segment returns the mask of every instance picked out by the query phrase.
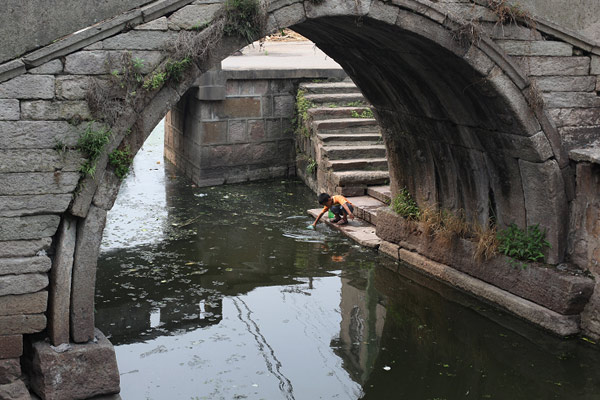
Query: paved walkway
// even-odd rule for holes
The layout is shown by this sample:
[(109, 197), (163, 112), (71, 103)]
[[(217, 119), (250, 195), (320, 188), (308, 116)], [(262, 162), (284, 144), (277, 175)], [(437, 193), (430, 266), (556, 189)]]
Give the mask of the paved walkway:
[(236, 56), (231, 56), (222, 61), (222, 70), (228, 70), (276, 69), (278, 70), (287, 69), (293, 70), (302, 69), (343, 69), (337, 63), (318, 48), (311, 41), (299, 41), (295, 42), (266, 42), (261, 48), (257, 42), (242, 49), (242, 55)]

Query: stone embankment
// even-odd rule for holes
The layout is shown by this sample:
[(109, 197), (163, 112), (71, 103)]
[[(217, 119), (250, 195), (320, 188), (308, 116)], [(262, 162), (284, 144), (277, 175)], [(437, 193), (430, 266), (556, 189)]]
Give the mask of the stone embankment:
[[(388, 206), (391, 200), (389, 186), (374, 186), (369, 188), (367, 196), (347, 197), (355, 207), (355, 214), (358, 218), (341, 226), (326, 220), (327, 224), (364, 246), (376, 249), (380, 252), (405, 263), (397, 264), (397, 268), (412, 268), (500, 307), (519, 317), (530, 321), (555, 334), (562, 336), (576, 335), (580, 332), (580, 316), (594, 289), (594, 280), (579, 271), (561, 267), (532, 263), (521, 269), (513, 267), (507, 258), (499, 255), (489, 259), (474, 259), (477, 243), (456, 237), (449, 240), (428, 233), (422, 223), (408, 220), (398, 215)], [(308, 211), (314, 218), (319, 214), (320, 209), (313, 209)], [(539, 286), (539, 282), (546, 282), (544, 287)]]

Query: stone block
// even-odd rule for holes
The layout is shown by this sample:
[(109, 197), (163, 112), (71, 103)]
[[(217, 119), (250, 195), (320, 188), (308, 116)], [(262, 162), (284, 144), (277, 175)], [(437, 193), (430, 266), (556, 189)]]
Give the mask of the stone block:
[(79, 171), (81, 164), (83, 164), (83, 160), (80, 152), (72, 150), (59, 151), (52, 149), (15, 149), (13, 150), (0, 150), (0, 173), (15, 172), (53, 172), (59, 170), (68, 172)]
[(35, 75), (25, 74), (27, 75), (22, 75), (0, 84), (0, 98), (5, 99), (9, 98), (16, 99), (52, 99), (54, 96), (55, 80), (54, 76), (44, 75)]
[(377, 20), (394, 25), (398, 17), (398, 7), (392, 5), (386, 2), (376, 0), (372, 2), (368, 15), (368, 16)]
[(20, 59), (14, 60), (0, 65), (0, 82), (3, 82), (20, 75), (26, 72), (26, 68), (24, 62)]
[(66, 211), (72, 198), (72, 194), (51, 194), (49, 195), (35, 195), (13, 196), (0, 196), (0, 217), (15, 217), (39, 214), (60, 214)]
[(600, 126), (591, 126), (587, 127), (562, 127), (558, 129), (561, 137), (563, 146), (568, 150), (589, 146), (590, 143), (596, 142), (600, 134)]
[(0, 120), (20, 120), (20, 105), (18, 99), (2, 99), (0, 102)]
[(541, 96), (543, 97), (545, 106), (549, 108), (595, 108), (600, 107), (600, 97), (594, 92), (546, 92)]
[(228, 142), (232, 143), (233, 142), (248, 142), (248, 136), (246, 130), (247, 125), (246, 120), (230, 120), (228, 123), (229, 127), (228, 128)]
[(50, 247), (52, 240), (49, 236), (45, 238), (34, 240), (28, 240), (6, 241), (0, 243), (0, 257), (7, 257), (32, 256), (38, 254), (44, 254)]
[(222, 3), (216, 3), (214, 4), (194, 4), (183, 7), (172, 14), (168, 19), (168, 27), (173, 30), (192, 30), (201, 27), (212, 20), (217, 12), (222, 8)]
[(569, 108), (565, 109), (550, 109), (549, 113), (557, 127), (572, 126), (587, 126), (600, 125), (600, 108), (579, 109), (575, 108)]
[(57, 59), (55, 59), (39, 66), (28, 71), (30, 74), (51, 75), (56, 75), (62, 73), (63, 69), (63, 65), (61, 61)]
[(594, 91), (596, 82), (595, 76), (548, 76), (546, 77), (539, 77), (535, 78), (535, 82), (537, 89), (543, 92), (587, 92)]
[[(2, 357), (2, 350), (0, 350), (0, 385), (8, 384), (13, 382), (17, 380), (21, 377), (21, 370), (20, 359), (18, 358), (20, 355), (13, 358), (6, 358)], [(20, 338), (19, 342), (23, 342), (22, 341), (21, 335), (14, 335)], [(2, 337), (0, 337), (0, 342), (2, 341)]]
[(288, 95), (281, 96), (273, 96), (273, 101), (274, 107), (273, 112), (273, 116), (278, 117), (293, 118), (295, 111), (295, 100), (294, 96)]
[(0, 315), (34, 314), (46, 312), (48, 301), (48, 291), (39, 291), (41, 292), (18, 295), (12, 295), (0, 297)]
[(29, 314), (25, 315), (16, 315), (0, 316), (0, 335), (28, 334), (40, 332), (46, 328), (46, 324), (47, 322), (45, 314)]
[(306, 15), (307, 18), (313, 19), (321, 17), (325, 17), (341, 15), (346, 16), (353, 15), (358, 16), (365, 15), (369, 12), (370, 2), (356, 2), (352, 0), (339, 0), (341, 1), (329, 2), (323, 2), (319, 4), (315, 4), (311, 2), (305, 3)]
[(65, 75), (56, 77), (56, 98), (63, 100), (79, 100), (84, 99), (86, 94), (90, 87), (90, 78), (86, 76), (68, 75)]
[(218, 121), (214, 122), (203, 122), (200, 124), (201, 130), (201, 145), (214, 144), (219, 144), (227, 142), (227, 121)]
[(23, 101), (21, 104), (21, 113), (23, 119), (32, 120), (69, 120), (75, 118), (83, 120), (90, 120), (92, 117), (86, 101)]
[(600, 75), (600, 56), (596, 55), (592, 55), (591, 58), (590, 73), (593, 75)]
[[(98, 341), (84, 344), (72, 344), (67, 351), (60, 353), (55, 351), (47, 341), (41, 341), (33, 343), (32, 358), (32, 378), (30, 384), (33, 391), (45, 400), (82, 399), (86, 399), (102, 395), (114, 394), (120, 392), (120, 382), (119, 373), (113, 346), (100, 331), (95, 330), (94, 334)], [(93, 371), (93, 375), (89, 374)]]
[(88, 75), (107, 74), (111, 72), (111, 70), (120, 68), (120, 64), (118, 64), (119, 58), (117, 55), (107, 51), (81, 51), (68, 55), (65, 59), (65, 73), (76, 75)]
[(0, 296), (16, 295), (39, 292), (48, 286), (48, 278), (47, 274), (22, 274), (20, 275), (8, 275), (0, 276)]
[(93, 204), (98, 207), (108, 211), (112, 208), (117, 197), (122, 181), (113, 172), (107, 171), (104, 175), (102, 180), (94, 196), (93, 200)]
[(76, 240), (76, 222), (75, 218), (69, 217), (65, 217), (59, 229), (57, 242), (51, 274), (50, 291), (50, 296), (47, 315), (48, 315), (48, 332), (51, 340), (54, 346), (69, 342), (70, 334), (70, 328), (69, 324), (70, 314), (71, 289), (74, 255)]
[(156, 30), (165, 31), (169, 30), (167, 21), (168, 21), (166, 17), (161, 17), (157, 19), (141, 25), (136, 26), (134, 29), (137, 30)]
[(10, 218), (0, 217), (0, 241), (37, 239), (49, 237), (54, 235), (58, 227), (60, 221), (60, 217), (56, 215), (36, 215), (34, 216), (16, 217)]
[(0, 136), (0, 148), (5, 149), (40, 149), (44, 148), (49, 149), (53, 149), (59, 141), (69, 147), (76, 147), (79, 136), (79, 129), (64, 121), (0, 121), (0, 132), (3, 132)]
[(94, 301), (96, 274), (96, 268), (99, 249), (106, 220), (106, 211), (92, 205), (89, 210), (86, 218), (80, 221), (77, 227), (77, 237), (72, 276), (71, 311), (70, 321), (71, 325), (71, 339), (77, 343), (83, 343), (93, 339), (94, 331)]
[(280, 138), (282, 135), (281, 123), (281, 119), (277, 118), (270, 118), (264, 120), (265, 122), (265, 130), (266, 138), (269, 139), (273, 139)]
[(578, 57), (572, 56), (570, 57), (525, 57), (519, 60), (521, 65), (528, 75), (535, 76), (567, 76), (588, 75), (590, 68), (590, 57)]
[(273, 112), (274, 108), (273, 103), (273, 98), (272, 94), (267, 96), (263, 96), (262, 99), (262, 107), (261, 105), (262, 112), (262, 116), (265, 117), (269, 117), (273, 116)]
[(31, 400), (31, 396), (26, 386), (22, 380), (17, 380), (9, 384), (0, 385), (0, 399), (13, 400)]
[(302, 22), (306, 19), (305, 8), (302, 3), (297, 3), (292, 5), (280, 8), (272, 13), (271, 15), (273, 15), (277, 28), (283, 28)]
[(261, 117), (261, 102), (260, 97), (229, 97), (224, 101), (223, 112), (225, 118), (252, 118)]
[(0, 196), (9, 195), (27, 195), (50, 194), (57, 194), (72, 193), (79, 182), (80, 174), (77, 172), (63, 172), (57, 171), (53, 173), (48, 172), (16, 173), (0, 173)]
[(564, 221), (567, 221), (567, 201), (563, 177), (555, 160), (550, 160), (544, 163), (535, 163), (519, 160), (527, 218), (527, 226), (539, 224), (541, 230), (546, 230), (546, 238), (553, 248), (547, 250), (546, 259), (548, 263), (553, 264), (562, 262), (566, 245), (566, 229)]
[(541, 127), (522, 92), (508, 76), (504, 74), (500, 68), (495, 67), (487, 77), (487, 81), (491, 83), (494, 88), (502, 97), (507, 103), (511, 110), (510, 114), (518, 119), (524, 130), (519, 132), (515, 130), (513, 133), (528, 136), (532, 135), (540, 131)]
[(382, 240), (378, 249), (380, 253), (382, 253), (391, 257), (398, 261), (399, 257), (399, 245), (385, 241)]
[(568, 57), (572, 56), (573, 46), (565, 42), (551, 41), (533, 41), (511, 40), (497, 40), (496, 42), (507, 54), (515, 56), (563, 56)]
[(0, 335), (0, 359), (5, 360), (14, 359), (18, 359), (23, 353), (23, 337), (20, 333), (16, 335)]
[(170, 42), (175, 40), (177, 36), (177, 32), (147, 31), (138, 31), (134, 30), (103, 40), (103, 50), (155, 50), (160, 51), (167, 47)]
[(0, 258), (0, 275), (19, 274), (42, 272), (46, 272), (50, 270), (51, 266), (51, 261), (49, 257), (45, 255), (39, 255), (41, 256), (29, 257), (7, 258)]
[(249, 141), (253, 142), (260, 141), (264, 140), (266, 138), (265, 125), (265, 121), (261, 119), (259, 120), (248, 120)]

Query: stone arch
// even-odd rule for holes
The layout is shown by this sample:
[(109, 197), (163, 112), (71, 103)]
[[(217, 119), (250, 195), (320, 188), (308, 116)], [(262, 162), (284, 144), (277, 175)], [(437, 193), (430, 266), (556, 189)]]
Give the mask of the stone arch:
[[(279, 0), (268, 4), (266, 32), (289, 26), (304, 34), (342, 65), (372, 103), (382, 127), (389, 157), (393, 191), (408, 186), (420, 203), (465, 210), (468, 215), (484, 224), (493, 212), (500, 224), (539, 225), (546, 228), (553, 247), (548, 261), (557, 263), (563, 259), (566, 234), (568, 179), (563, 177), (568, 161), (554, 122), (539, 102), (524, 68), (486, 35), (465, 35), (463, 29), (471, 20), (460, 12), (481, 14), (492, 20), (486, 7), (430, 3), (424, 0), (322, 2)], [(218, 12), (220, 5), (195, 5), (191, 1), (156, 5), (130, 13), (125, 20), (111, 21), (77, 39), (69, 38), (23, 57), (0, 70), (0, 97), (3, 104), (1, 148), (7, 158), (20, 161), (1, 170), (12, 175), (0, 178), (5, 199), (0, 235), (11, 257), (28, 257), (26, 272), (30, 293), (46, 288), (51, 259), (38, 251), (48, 249), (53, 236), (55, 251), (52, 261), (50, 324), (49, 333), (55, 345), (70, 340), (83, 343), (94, 337), (93, 304), (96, 260), (106, 214), (116, 198), (120, 183), (107, 164), (108, 152), (127, 144), (135, 154), (154, 126), (205, 70), (246, 44), (243, 39), (227, 36), (218, 41), (207, 57), (190, 64), (178, 82), (170, 82), (155, 90), (143, 92), (121, 112), (112, 127), (113, 137), (98, 161), (96, 175), (84, 179), (80, 192), (71, 203), (79, 178), (80, 155), (74, 150), (58, 157), (56, 147), (75, 148), (78, 134), (86, 126), (77, 119), (92, 120), (85, 97), (93, 79), (105, 78), (111, 73), (110, 57), (127, 51), (146, 59), (143, 73), (150, 74), (154, 68), (163, 68), (167, 57), (162, 46), (181, 32), (197, 28), (184, 16), (196, 12), (208, 21)], [(20, 333), (39, 332), (47, 326), (43, 311), (36, 308), (36, 315)], [(72, 280), (68, 270), (74, 262)]]

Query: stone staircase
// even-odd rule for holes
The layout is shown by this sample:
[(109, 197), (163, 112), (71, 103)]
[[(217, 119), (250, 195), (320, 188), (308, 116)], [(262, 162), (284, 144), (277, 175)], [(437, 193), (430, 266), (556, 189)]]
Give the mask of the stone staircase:
[(389, 180), (385, 146), (384, 146), (378, 124), (374, 118), (366, 100), (352, 82), (345, 82), (305, 83), (299, 85), (305, 100), (310, 104), (303, 122), (306, 134), (301, 150), (316, 166), (316, 170), (306, 172), (305, 179), (311, 188), (317, 192), (324, 192), (349, 196), (364, 196), (369, 186), (387, 184)]

